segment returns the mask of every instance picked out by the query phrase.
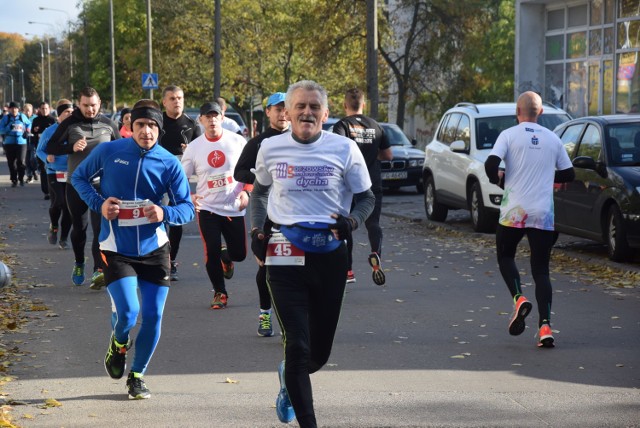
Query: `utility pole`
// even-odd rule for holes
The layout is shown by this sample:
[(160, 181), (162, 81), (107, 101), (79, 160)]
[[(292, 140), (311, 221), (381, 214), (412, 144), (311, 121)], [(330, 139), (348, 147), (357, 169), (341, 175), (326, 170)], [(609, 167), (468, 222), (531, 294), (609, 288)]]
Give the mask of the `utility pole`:
[[(148, 69), (149, 73), (153, 73), (152, 47), (152, 33), (151, 4), (151, 0), (147, 0), (147, 24), (148, 58)], [(153, 89), (149, 89), (149, 99), (153, 99)]]
[(114, 28), (113, 0), (109, 0), (109, 8), (110, 30), (110, 37), (111, 59), (111, 79), (112, 101), (112, 111), (114, 114), (117, 110), (116, 105), (116, 84), (115, 61), (115, 51)]
[(214, 49), (214, 99), (220, 98), (221, 74), (221, 52), (220, 54), (221, 46), (221, 0), (215, 0), (215, 10), (214, 14), (215, 24)]
[(378, 52), (377, 23), (377, 0), (367, 0), (366, 34), (367, 68), (367, 91), (369, 103), (369, 116), (377, 120), (378, 116), (378, 67), (377, 56)]

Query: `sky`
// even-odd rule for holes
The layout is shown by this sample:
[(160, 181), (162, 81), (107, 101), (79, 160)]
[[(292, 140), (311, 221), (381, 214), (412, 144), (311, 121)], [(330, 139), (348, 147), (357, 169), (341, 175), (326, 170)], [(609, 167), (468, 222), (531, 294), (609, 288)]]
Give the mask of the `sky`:
[[(61, 37), (63, 32), (66, 32), (68, 28), (68, 15), (59, 11), (39, 10), (39, 6), (62, 10), (68, 13), (72, 21), (76, 21), (79, 10), (75, 7), (79, 0), (0, 0), (0, 32), (11, 33), (17, 33), (26, 38), (41, 37), (45, 35)], [(48, 23), (52, 25), (32, 24), (28, 24), (29, 21)]]

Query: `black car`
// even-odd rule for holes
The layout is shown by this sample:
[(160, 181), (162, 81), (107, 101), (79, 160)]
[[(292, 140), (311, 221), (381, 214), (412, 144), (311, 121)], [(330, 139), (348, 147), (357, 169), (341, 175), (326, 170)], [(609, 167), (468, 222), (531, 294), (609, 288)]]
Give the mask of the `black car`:
[(422, 193), (424, 190), (422, 179), (422, 169), (425, 155), (424, 151), (414, 147), (415, 143), (410, 142), (404, 133), (398, 125), (389, 123), (380, 123), (389, 141), (394, 158), (390, 161), (381, 161), (381, 175), (383, 188), (394, 190), (406, 186), (415, 186), (418, 192)]
[(556, 185), (554, 195), (556, 230), (569, 234), (595, 240), (607, 244), (610, 259), (617, 261), (624, 261), (632, 258), (634, 249), (640, 248), (640, 115), (611, 115), (607, 116), (585, 117), (568, 121), (554, 130), (561, 138), (575, 169), (576, 177), (573, 182)]

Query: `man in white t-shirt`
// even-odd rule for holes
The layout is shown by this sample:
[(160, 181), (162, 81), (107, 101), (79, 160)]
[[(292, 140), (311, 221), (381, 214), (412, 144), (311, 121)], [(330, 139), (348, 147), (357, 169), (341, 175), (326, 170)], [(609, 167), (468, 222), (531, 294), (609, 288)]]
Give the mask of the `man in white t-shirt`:
[(221, 107), (222, 111), (223, 118), (222, 127), (225, 129), (237, 134), (242, 135), (242, 131), (241, 128), (236, 121), (225, 115), (227, 109), (227, 105), (225, 99), (219, 96), (216, 100), (217, 104)]
[[(354, 141), (339, 135), (322, 131), (322, 124), (328, 119), (328, 103), (326, 90), (314, 81), (300, 81), (290, 86), (285, 97), (285, 111), (291, 122), (291, 132), (264, 139), (257, 156), (251, 212), (252, 228), (252, 249), (259, 263), (267, 265), (267, 276), (275, 310), (283, 332), (286, 359), (278, 366), (281, 388), (276, 401), (276, 412), (281, 422), (288, 423), (295, 417), (301, 427), (316, 427), (310, 375), (322, 368), (329, 358), (344, 296), (348, 266), (348, 256), (345, 241), (359, 224), (363, 224), (373, 210), (375, 198), (370, 189), (371, 182), (363, 155)], [(273, 226), (271, 231), (262, 231), (267, 215)], [(352, 198), (355, 203), (350, 212)]]
[[(219, 103), (207, 102), (200, 109), (200, 122), (204, 128), (204, 134), (192, 141), (185, 149), (181, 162), (187, 177), (195, 174), (197, 178), (196, 192), (192, 197), (197, 214), (197, 220), (205, 248), (205, 262), (207, 273), (213, 286), (214, 296), (210, 309), (223, 309), (227, 306), (228, 298), (225, 281), (233, 276), (234, 266), (233, 261), (243, 261), (246, 256), (246, 232), (244, 220), (245, 210), (248, 204), (250, 192), (253, 186), (235, 181), (233, 177), (234, 170), (246, 142), (243, 137), (222, 129), (223, 111)], [(222, 246), (222, 236), (227, 244)]]
[[(505, 188), (501, 205), (499, 222), (496, 233), (497, 255), (500, 271), (514, 300), (514, 311), (510, 319), (509, 330), (510, 335), (519, 335), (525, 330), (525, 318), (531, 311), (532, 305), (523, 294), (519, 272), (515, 262), (516, 249), (523, 236), (527, 235), (531, 251), (531, 272), (536, 288), (535, 292), (539, 316), (537, 339), (537, 347), (554, 347), (554, 339), (550, 325), (552, 293), (549, 271), (550, 252), (555, 240), (554, 221), (553, 184), (572, 181), (575, 175), (572, 165), (559, 137), (551, 131), (537, 123), (537, 119), (542, 113), (542, 101), (539, 95), (531, 91), (521, 94), (517, 101), (516, 114), (519, 124), (504, 131), (500, 134), (485, 164), (485, 169), (490, 181)], [(498, 169), (501, 160), (505, 163), (504, 173)]]

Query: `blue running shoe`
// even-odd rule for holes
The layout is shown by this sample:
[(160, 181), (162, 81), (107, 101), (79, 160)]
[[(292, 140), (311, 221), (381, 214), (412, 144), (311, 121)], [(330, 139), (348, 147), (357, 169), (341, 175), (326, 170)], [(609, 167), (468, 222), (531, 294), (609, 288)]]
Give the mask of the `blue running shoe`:
[(75, 263), (72, 273), (72, 280), (73, 284), (77, 286), (80, 286), (84, 283), (85, 279), (84, 267), (85, 267), (84, 263)]
[(289, 423), (295, 419), (295, 413), (289, 398), (285, 383), (284, 374), (285, 365), (285, 361), (283, 360), (278, 367), (278, 371), (280, 383), (280, 390), (276, 400), (276, 412), (279, 419), (282, 423)]

